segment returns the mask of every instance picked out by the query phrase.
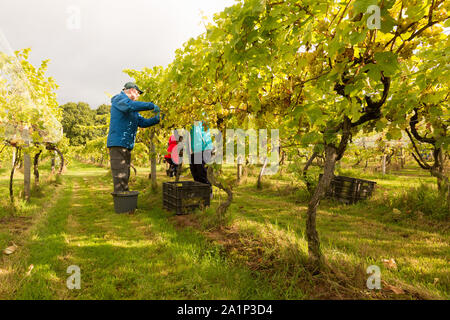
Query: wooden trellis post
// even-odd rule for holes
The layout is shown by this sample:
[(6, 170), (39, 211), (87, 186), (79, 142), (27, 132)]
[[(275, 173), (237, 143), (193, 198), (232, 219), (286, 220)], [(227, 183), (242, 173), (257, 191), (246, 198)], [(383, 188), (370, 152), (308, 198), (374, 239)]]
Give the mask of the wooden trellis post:
[(29, 153), (24, 153), (24, 199), (28, 202), (30, 198), (31, 186), (31, 158)]

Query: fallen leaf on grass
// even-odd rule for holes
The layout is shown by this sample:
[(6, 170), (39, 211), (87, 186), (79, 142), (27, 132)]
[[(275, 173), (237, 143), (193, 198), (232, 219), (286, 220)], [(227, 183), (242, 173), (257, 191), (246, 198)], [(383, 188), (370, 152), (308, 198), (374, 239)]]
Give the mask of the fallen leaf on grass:
[(392, 258), (388, 260), (387, 259), (383, 259), (382, 261), (385, 267), (392, 270), (397, 270), (397, 265), (394, 259)]
[(385, 289), (391, 291), (395, 294), (398, 295), (405, 294), (404, 290), (400, 288), (390, 285), (385, 286)]
[(3, 253), (6, 255), (10, 255), (14, 253), (17, 249), (18, 247), (15, 245), (11, 245), (13, 246), (10, 246), (3, 250)]
[(34, 266), (35, 265), (31, 264), (28, 269), (27, 273), (25, 274), (28, 276), (30, 276), (31, 272), (34, 268)]

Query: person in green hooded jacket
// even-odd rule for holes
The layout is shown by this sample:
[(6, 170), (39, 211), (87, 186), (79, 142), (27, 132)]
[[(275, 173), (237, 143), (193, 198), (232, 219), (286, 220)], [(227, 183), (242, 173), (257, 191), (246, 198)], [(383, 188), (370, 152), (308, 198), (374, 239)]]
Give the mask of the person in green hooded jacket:
[(212, 155), (213, 145), (211, 137), (210, 131), (205, 121), (196, 121), (192, 127), (190, 132), (191, 140), (191, 153), (190, 170), (193, 177), (195, 181), (206, 184), (211, 185), (207, 177), (207, 170), (205, 165), (210, 162)]

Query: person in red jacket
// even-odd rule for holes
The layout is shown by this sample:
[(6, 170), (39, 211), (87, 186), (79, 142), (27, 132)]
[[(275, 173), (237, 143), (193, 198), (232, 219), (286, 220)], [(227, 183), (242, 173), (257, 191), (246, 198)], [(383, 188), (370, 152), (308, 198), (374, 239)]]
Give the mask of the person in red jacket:
[(175, 135), (172, 135), (169, 140), (168, 144), (168, 148), (167, 150), (168, 154), (164, 156), (166, 161), (170, 166), (169, 168), (166, 172), (169, 177), (177, 176), (176, 175), (178, 170), (181, 163), (180, 156), (181, 155), (176, 152), (177, 150), (177, 144), (183, 140), (183, 136), (180, 136), (178, 142), (176, 139)]

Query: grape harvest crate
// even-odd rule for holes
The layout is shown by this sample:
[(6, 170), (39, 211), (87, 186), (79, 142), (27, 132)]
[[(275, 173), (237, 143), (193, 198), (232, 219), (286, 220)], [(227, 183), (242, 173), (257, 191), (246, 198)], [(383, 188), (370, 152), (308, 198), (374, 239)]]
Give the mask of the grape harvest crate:
[(169, 211), (174, 212), (178, 215), (185, 215), (202, 206), (206, 207), (210, 205), (211, 186), (210, 185), (192, 181), (182, 181), (178, 182), (167, 182), (163, 183), (163, 208)]
[[(334, 198), (338, 200), (347, 204), (353, 204), (359, 201), (368, 199), (372, 196), (374, 188), (375, 188), (376, 182), (365, 180), (342, 176), (335, 176), (332, 181), (329, 190), (327, 191), (326, 196)], [(320, 179), (322, 176), (320, 174)]]

